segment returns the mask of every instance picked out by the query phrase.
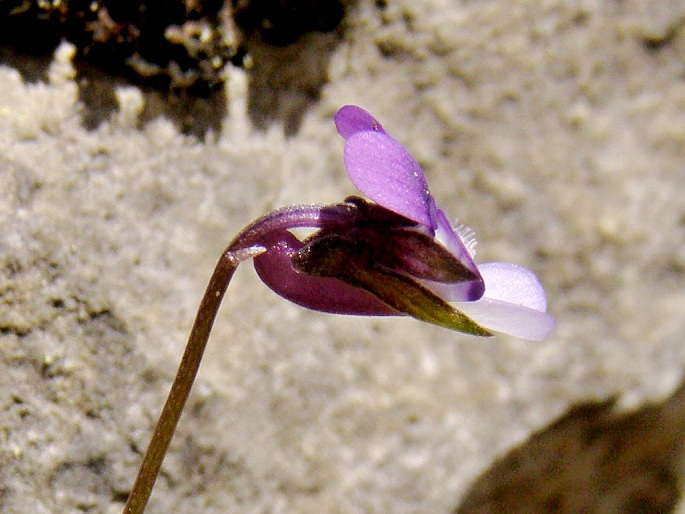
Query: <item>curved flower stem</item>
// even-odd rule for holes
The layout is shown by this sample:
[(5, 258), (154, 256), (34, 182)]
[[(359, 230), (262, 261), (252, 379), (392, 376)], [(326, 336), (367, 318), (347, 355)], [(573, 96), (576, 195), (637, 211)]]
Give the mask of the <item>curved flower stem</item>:
[(285, 230), (296, 227), (320, 227), (322, 223), (336, 223), (349, 211), (349, 207), (343, 205), (324, 207), (317, 205), (304, 205), (284, 208), (270, 213), (255, 221), (238, 234), (225, 250), (218, 262), (211, 277), (201, 302), (184, 352), (165, 404), (139, 470), (127, 502), (123, 510), (123, 514), (143, 514), (163, 461), (195, 379), (212, 327), (225, 292), (235, 271), (240, 263), (265, 251), (260, 242), (272, 232)]
[(199, 307), (197, 315), (176, 375), (149, 445), (123, 512), (127, 514), (141, 514), (144, 510), (159, 472), (163, 460), (188, 397), (202, 358), (210, 334), (213, 323), (228, 285), (240, 261), (228, 249), (221, 257), (209, 282)]

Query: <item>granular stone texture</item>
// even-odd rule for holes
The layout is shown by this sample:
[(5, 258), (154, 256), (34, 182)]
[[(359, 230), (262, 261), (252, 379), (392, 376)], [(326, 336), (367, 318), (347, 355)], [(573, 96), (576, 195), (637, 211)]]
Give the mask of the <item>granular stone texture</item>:
[[(685, 82), (685, 6), (679, 1), (561, 2), (542, 0), (459, 2), (440, 0), (358, 1), (346, 14), (342, 31), (324, 59), (315, 52), (300, 55), (280, 74), (229, 73), (225, 88), (226, 116), (200, 140), (183, 134), (165, 116), (145, 117), (145, 93), (131, 84), (115, 85), (114, 114), (86, 129), (75, 69), (76, 47), (64, 43), (53, 53), (43, 80), (26, 81), (14, 66), (0, 65), (0, 509), (6, 513), (120, 512), (163, 402), (211, 270), (226, 244), (243, 226), (268, 211), (288, 204), (337, 202), (356, 191), (346, 178), (332, 116), (341, 105), (353, 102), (371, 111), (422, 164), (436, 200), (451, 218), (472, 227), (478, 240), (477, 261), (514, 261), (535, 270), (546, 287), (557, 327), (547, 341), (531, 343), (502, 336), (481, 340), (402, 318), (353, 318), (306, 311), (270, 293), (246, 263), (234, 277), (221, 310), (201, 371), (149, 504), (149, 513), (394, 513), (511, 512), (517, 480), (537, 473), (539, 482), (526, 481), (533, 507), (544, 512), (573, 512), (569, 506), (616, 506), (619, 512), (685, 512), (677, 503), (682, 483), (682, 387), (685, 362)], [(319, 78), (316, 93), (308, 96), (297, 72)], [(272, 107), (289, 115), (255, 118), (253, 107), (259, 100), (263, 115)], [(619, 468), (632, 477), (624, 489), (612, 474)]]

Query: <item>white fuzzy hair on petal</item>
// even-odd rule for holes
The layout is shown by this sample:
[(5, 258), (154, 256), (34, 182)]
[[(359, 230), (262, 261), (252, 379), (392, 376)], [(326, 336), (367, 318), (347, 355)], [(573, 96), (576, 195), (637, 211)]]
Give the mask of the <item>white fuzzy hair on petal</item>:
[(468, 251), (471, 257), (474, 258), (476, 253), (476, 249), (477, 241), (475, 236), (475, 232), (469, 227), (463, 224), (455, 225), (455, 232), (461, 240)]

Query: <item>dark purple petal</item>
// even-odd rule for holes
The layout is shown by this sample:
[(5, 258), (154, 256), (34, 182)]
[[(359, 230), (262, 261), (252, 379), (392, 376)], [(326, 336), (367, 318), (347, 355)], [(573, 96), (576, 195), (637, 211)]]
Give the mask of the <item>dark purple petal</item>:
[(369, 131), (354, 132), (348, 139), (344, 151), (344, 160), (349, 177), (358, 188), (372, 200), (392, 211), (427, 227), (432, 231), (436, 229), (435, 214), (435, 203), (429, 192), (425, 177), (419, 165), (402, 145), (385, 133)]
[(371, 293), (384, 303), (396, 311), (436, 325), (470, 334), (484, 336), (492, 335), (490, 331), (479, 325), (467, 316), (456, 310), (441, 298), (410, 277), (376, 265), (354, 239), (334, 234), (329, 236), (315, 239), (294, 256), (293, 262), (296, 267), (308, 274), (334, 278)]
[(421, 280), (422, 284), (444, 300), (448, 302), (471, 302), (479, 300), (483, 296), (484, 286), (483, 280), (475, 280), (453, 283), (449, 283)]
[[(350, 196), (345, 199), (345, 203), (338, 205), (348, 206), (350, 212), (355, 218), (346, 218), (345, 230), (348, 232), (353, 225), (356, 227), (362, 226), (373, 227), (377, 230), (384, 231), (401, 228), (410, 228), (420, 230), (424, 228), (415, 222), (388, 209), (377, 204), (356, 196)], [(329, 229), (329, 225), (323, 225), (322, 228)]]
[(354, 239), (362, 251), (369, 254), (369, 259), (374, 265), (383, 266), (414, 278), (447, 283), (474, 281), (483, 282), (475, 266), (466, 266), (450, 250), (440, 243), (422, 226), (378, 204), (356, 197), (348, 197), (343, 205), (348, 205), (350, 209), (344, 223), (328, 223), (322, 225), (322, 229), (306, 242), (334, 233)]
[(293, 268), (292, 257), (304, 244), (289, 232), (284, 231), (262, 243), (268, 250), (254, 258), (255, 269), (262, 281), (275, 292), (290, 301), (309, 309), (339, 314), (364, 315), (397, 315), (397, 312), (368, 292), (336, 279), (310, 275), (298, 272)]
[(382, 234), (376, 234), (376, 240), (369, 241), (369, 246), (374, 245), (374, 255), (376, 263), (415, 278), (444, 283), (460, 283), (474, 281), (482, 281), (477, 271), (475, 273), (454, 256), (450, 251), (429, 236), (415, 230), (393, 230)]
[(347, 139), (355, 133), (363, 131), (376, 131), (386, 133), (379, 122), (363, 109), (357, 106), (351, 105), (346, 105), (339, 109), (335, 115), (334, 119), (338, 132), (343, 138)]

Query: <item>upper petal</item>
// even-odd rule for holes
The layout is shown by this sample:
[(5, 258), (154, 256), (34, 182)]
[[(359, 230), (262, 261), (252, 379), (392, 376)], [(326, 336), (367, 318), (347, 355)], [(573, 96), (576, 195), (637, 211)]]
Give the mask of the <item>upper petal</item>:
[(437, 226), (435, 219), (435, 203), (430, 193), (423, 171), (404, 146), (383, 132), (360, 131), (351, 135), (347, 140), (344, 151), (344, 161), (350, 179), (364, 194), (377, 203), (396, 213), (406, 217), (434, 231)]
[(345, 105), (338, 110), (334, 117), (335, 124), (339, 134), (347, 140), (351, 135), (361, 131), (376, 131), (386, 133), (381, 124), (366, 111), (358, 106), (352, 105)]

